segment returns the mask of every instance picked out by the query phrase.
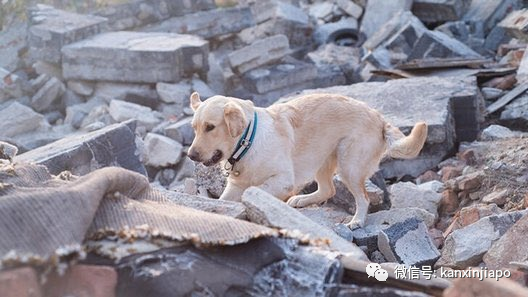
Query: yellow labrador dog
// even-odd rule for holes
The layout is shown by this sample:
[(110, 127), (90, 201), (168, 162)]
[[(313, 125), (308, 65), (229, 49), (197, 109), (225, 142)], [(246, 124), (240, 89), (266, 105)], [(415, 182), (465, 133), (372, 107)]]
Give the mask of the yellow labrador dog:
[[(332, 94), (315, 94), (303, 96), (285, 103), (273, 105), (267, 108), (256, 108), (251, 101), (222, 96), (214, 96), (202, 102), (197, 92), (191, 94), (190, 105), (195, 112), (192, 124), (196, 135), (187, 155), (192, 159), (209, 166), (222, 161), (229, 174), (226, 188), (219, 199), (240, 201), (242, 193), (250, 186), (257, 186), (294, 207), (301, 207), (326, 201), (335, 195), (333, 177), (336, 171), (355, 198), (357, 211), (348, 226), (353, 229), (364, 225), (369, 203), (364, 186), (366, 179), (374, 174), (384, 156), (396, 158), (415, 158), (425, 143), (428, 128), (424, 122), (417, 123), (408, 136), (386, 122), (380, 113), (361, 102), (348, 97)], [(315, 179), (319, 188), (311, 194), (296, 195), (306, 184)]]

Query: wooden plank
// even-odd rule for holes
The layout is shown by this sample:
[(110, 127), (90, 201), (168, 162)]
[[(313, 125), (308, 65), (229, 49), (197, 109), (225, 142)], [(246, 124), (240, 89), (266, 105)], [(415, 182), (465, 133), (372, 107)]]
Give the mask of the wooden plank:
[(429, 69), (440, 68), (463, 67), (479, 67), (488, 64), (493, 63), (493, 59), (475, 59), (453, 58), (449, 58), (433, 59), (430, 58), (426, 59), (418, 59), (396, 65), (395, 68), (404, 70)]
[(528, 83), (524, 83), (526, 84), (521, 84), (503, 96), (498, 100), (486, 108), (488, 114), (494, 113), (496, 111), (500, 109), (517, 97), (523, 93), (528, 89)]

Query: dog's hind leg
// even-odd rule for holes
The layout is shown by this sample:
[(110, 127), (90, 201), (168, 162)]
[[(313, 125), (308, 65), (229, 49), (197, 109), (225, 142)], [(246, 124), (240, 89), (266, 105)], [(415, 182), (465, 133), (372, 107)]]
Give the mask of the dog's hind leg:
[(290, 206), (295, 207), (304, 207), (313, 204), (317, 204), (325, 201), (334, 196), (336, 192), (335, 187), (333, 181), (333, 177), (335, 173), (337, 164), (337, 159), (335, 154), (332, 154), (325, 162), (322, 167), (318, 170), (316, 174), (315, 181), (317, 182), (318, 188), (315, 192), (309, 194), (292, 196), (287, 202)]

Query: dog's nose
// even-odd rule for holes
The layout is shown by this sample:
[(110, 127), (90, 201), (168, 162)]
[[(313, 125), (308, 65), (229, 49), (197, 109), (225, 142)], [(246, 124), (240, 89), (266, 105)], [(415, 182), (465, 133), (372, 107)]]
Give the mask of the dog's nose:
[(200, 162), (200, 154), (196, 151), (192, 150), (188, 152), (188, 157), (192, 160), (198, 162)]

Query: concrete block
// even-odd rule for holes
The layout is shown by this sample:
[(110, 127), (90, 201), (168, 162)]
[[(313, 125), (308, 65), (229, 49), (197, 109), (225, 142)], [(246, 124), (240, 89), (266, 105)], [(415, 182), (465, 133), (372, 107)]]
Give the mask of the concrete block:
[(78, 14), (56, 9), (50, 6), (40, 4), (30, 10), (30, 24), (28, 38), (28, 42), (31, 56), (36, 60), (41, 60), (53, 63), (61, 63), (61, 50), (63, 46), (79, 41), (104, 31), (107, 19), (99, 16), (85, 15)]
[(165, 82), (178, 82), (182, 76), (188, 76), (194, 73), (206, 72), (208, 67), (208, 42), (195, 36), (165, 33), (150, 33), (121, 31), (101, 34), (64, 47), (62, 51), (63, 57), (62, 64), (64, 77), (68, 79), (101, 80), (124, 82), (150, 83)]
[(129, 122), (127, 123), (115, 124), (99, 130), (89, 133), (69, 136), (49, 144), (19, 155), (14, 158), (14, 162), (34, 162), (38, 164), (46, 166), (51, 174), (57, 175), (63, 171), (67, 170), (76, 175), (84, 175), (96, 169), (109, 166), (119, 166), (146, 175), (146, 171), (139, 158), (140, 153), (136, 144), (135, 127), (135, 122)]
[(86, 116), (95, 108), (99, 106), (107, 106), (108, 103), (101, 97), (95, 97), (90, 100), (84, 103), (77, 104), (66, 107), (66, 116), (64, 120), (64, 124), (69, 124), (76, 128), (80, 128)]
[(8, 160), (12, 160), (16, 155), (18, 152), (18, 148), (15, 146), (6, 142), (0, 141), (0, 159)]
[(495, 0), (472, 0), (470, 4), (469, 8), (462, 18), (462, 21), (471, 22), (478, 22), (483, 24), (485, 32), (490, 32), (496, 25), (498, 23), (505, 18), (508, 13), (513, 9), (520, 8), (520, 2), (517, 0), (503, 0), (499, 1)]
[(315, 79), (317, 76), (317, 70), (314, 65), (293, 59), (288, 59), (277, 65), (255, 69), (245, 74), (242, 78), (243, 85), (250, 91), (261, 94), (286, 87), (291, 86)]
[(237, 73), (241, 74), (264, 65), (278, 61), (288, 54), (290, 53), (288, 38), (284, 35), (277, 35), (270, 37), (256, 41), (250, 45), (230, 53), (228, 55), (229, 62), (231, 66)]
[(426, 190), (423, 189), (411, 182), (400, 182), (392, 185), (389, 189), (392, 208), (400, 208), (415, 207), (423, 209), (429, 212), (435, 216), (435, 219), (438, 216), (437, 209), (442, 196), (441, 194), (434, 191)]
[(357, 20), (360, 18), (363, 12), (363, 8), (362, 7), (351, 0), (337, 0), (335, 4), (347, 14)]
[(498, 25), (499, 27), (503, 28), (513, 37), (524, 41), (528, 41), (528, 9), (524, 9), (520, 10), (514, 11), (507, 15), (507, 17), (501, 21)]
[(403, 222), (395, 224), (381, 231), (378, 237), (378, 245), (381, 252), (388, 261), (401, 263), (410, 266), (415, 266), (419, 267), (423, 265), (427, 265), (432, 266), (440, 256), (440, 253), (434, 244), (428, 233), (428, 230), (424, 223), (416, 219), (412, 218)]
[(152, 130), (156, 126), (163, 121), (163, 118), (159, 112), (153, 111), (149, 108), (144, 106), (119, 100), (111, 100), (109, 107), (109, 114), (115, 121), (120, 122), (126, 121), (130, 119), (134, 119), (137, 120), (139, 125), (146, 127), (147, 130)]
[(460, 229), (455, 230), (446, 238), (444, 247), (442, 250), (442, 256), (435, 265), (457, 269), (463, 269), (469, 266), (477, 266), (482, 260), (483, 255), (490, 249), (494, 242), (498, 240), (513, 225), (527, 213), (527, 210), (510, 212), (497, 215), (493, 215), (482, 218), (476, 222)]
[(45, 83), (33, 96), (31, 99), (31, 105), (35, 111), (39, 112), (43, 112), (49, 110), (52, 105), (62, 96), (65, 91), (65, 86), (61, 81), (54, 77), (53, 77)]
[(528, 261), (528, 248), (527, 250), (528, 243), (527, 238), (525, 235), (528, 230), (528, 216), (525, 215), (520, 219), (498, 240), (494, 243), (484, 256), (483, 260), (490, 269), (501, 269), (509, 267), (511, 262), (524, 262)]
[(91, 96), (93, 93), (94, 89), (94, 85), (92, 82), (86, 81), (72, 80), (67, 82), (67, 87), (74, 92), (79, 95), (86, 96)]
[(505, 107), (500, 116), (500, 119), (506, 123), (511, 123), (516, 125), (514, 126), (520, 126), (524, 125), (525, 127), (528, 123), (528, 97), (526, 95), (516, 99)]
[(188, 117), (168, 126), (163, 129), (165, 135), (170, 138), (179, 142), (182, 144), (187, 146), (191, 144), (194, 138), (195, 134), (191, 124), (192, 120), (192, 117)]
[(154, 32), (166, 32), (196, 35), (208, 39), (228, 34), (239, 32), (244, 29), (255, 25), (255, 23), (249, 7), (234, 7), (232, 8), (221, 8), (213, 10), (199, 12), (178, 17), (171, 18), (156, 25), (150, 26), (144, 30)]
[(15, 102), (0, 110), (0, 137), (12, 137), (29, 132), (37, 130), (43, 132), (49, 130), (50, 127), (43, 115), (37, 113), (30, 108), (17, 102)]
[(381, 0), (369, 0), (365, 8), (365, 12), (362, 21), (360, 29), (368, 38), (378, 31), (387, 21), (400, 11), (410, 11), (413, 1), (411, 0), (396, 0), (388, 2)]
[(413, 14), (417, 16), (420, 20), (427, 23), (431, 23), (451, 21), (455, 21), (460, 19), (467, 11), (471, 3), (471, 0), (413, 0), (412, 10)]
[(187, 106), (183, 102), (188, 102), (191, 91), (192, 86), (189, 82), (185, 81), (180, 82), (175, 84), (165, 83), (156, 83), (156, 90), (161, 100), (166, 103), (173, 103), (178, 104), (183, 113), (183, 108)]
[(182, 153), (183, 146), (179, 143), (165, 136), (153, 133), (149, 133), (145, 136), (144, 141), (146, 152), (146, 157), (145, 164), (154, 167), (165, 167), (176, 164), (180, 161)]
[(330, 230), (319, 225), (297, 211), (293, 208), (289, 207), (283, 202), (264, 191), (255, 187), (251, 187), (245, 191), (242, 197), (242, 203), (246, 206), (248, 218), (255, 223), (262, 224), (276, 228), (292, 230), (297, 230), (305, 234), (310, 235), (310, 239), (325, 238), (330, 239), (329, 247), (333, 249), (345, 253), (349, 253), (359, 259), (366, 259), (366, 255), (358, 247), (342, 238)]
[(125, 101), (145, 106), (152, 108), (156, 108), (160, 102), (158, 94), (152, 85), (148, 84), (119, 83), (112, 82), (97, 82), (94, 87), (94, 97), (100, 97), (108, 99), (108, 100), (113, 99)]
[(408, 58), (409, 60), (431, 58), (452, 58), (456, 57), (467, 58), (482, 58), (482, 56), (461, 42), (441, 32), (435, 31), (426, 31), (415, 44), (413, 49)]

